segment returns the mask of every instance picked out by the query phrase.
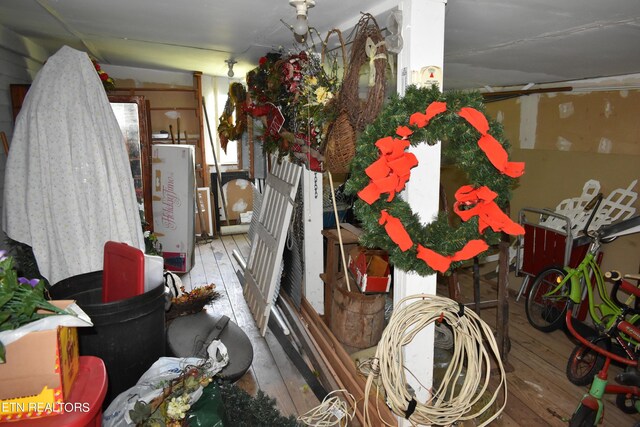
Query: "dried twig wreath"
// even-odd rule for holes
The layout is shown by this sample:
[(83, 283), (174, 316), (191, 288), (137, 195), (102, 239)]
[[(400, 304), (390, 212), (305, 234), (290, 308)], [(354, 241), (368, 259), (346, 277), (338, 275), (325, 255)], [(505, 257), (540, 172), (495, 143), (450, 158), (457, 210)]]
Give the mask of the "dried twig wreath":
[[(380, 29), (374, 17), (365, 13), (361, 18), (356, 26), (355, 33), (351, 49), (349, 64), (340, 93), (340, 103), (348, 112), (351, 123), (357, 132), (361, 131), (377, 117), (383, 105), (386, 87), (387, 51)], [(359, 96), (359, 84), (361, 68), (367, 64), (369, 65), (369, 90), (365, 101), (361, 100)]]

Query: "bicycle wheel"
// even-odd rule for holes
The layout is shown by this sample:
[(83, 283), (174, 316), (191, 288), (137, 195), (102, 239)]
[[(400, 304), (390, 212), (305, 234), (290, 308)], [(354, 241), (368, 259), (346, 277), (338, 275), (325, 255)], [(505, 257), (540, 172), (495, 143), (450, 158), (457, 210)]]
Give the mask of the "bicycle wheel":
[(569, 427), (592, 427), (596, 426), (596, 419), (597, 413), (593, 409), (581, 404), (580, 405), (574, 414), (569, 422)]
[(638, 413), (638, 408), (637, 410), (636, 405), (638, 398), (632, 395), (628, 397), (624, 394), (616, 394), (616, 406), (620, 409), (625, 413), (630, 414), (634, 414)]
[[(591, 384), (595, 375), (601, 370), (605, 362), (605, 358), (597, 352), (581, 344), (577, 344), (574, 348), (569, 357), (566, 369), (566, 377), (574, 384), (580, 386)], [(606, 337), (590, 338), (591, 342), (608, 351), (611, 349), (611, 341)]]
[(569, 284), (566, 284), (554, 294), (550, 295), (545, 295), (554, 289), (566, 276), (566, 272), (561, 267), (549, 267), (536, 276), (531, 286), (525, 306), (525, 310), (528, 321), (535, 328), (544, 332), (550, 332), (559, 328), (564, 325), (565, 319), (565, 315), (569, 301)]

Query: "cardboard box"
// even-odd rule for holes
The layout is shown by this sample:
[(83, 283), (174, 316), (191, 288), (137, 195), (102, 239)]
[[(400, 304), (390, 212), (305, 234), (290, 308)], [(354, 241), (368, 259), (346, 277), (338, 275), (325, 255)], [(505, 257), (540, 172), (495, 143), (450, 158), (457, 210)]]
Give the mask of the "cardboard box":
[(195, 211), (196, 207), (195, 188), (195, 166), (194, 147), (190, 145), (176, 145), (154, 144), (152, 148), (152, 200), (154, 232), (162, 246), (165, 269), (179, 273), (185, 273), (191, 270), (194, 264), (195, 234)]
[(385, 293), (389, 292), (391, 281), (390, 268), (386, 251), (381, 250), (369, 249), (358, 246), (349, 251), (348, 269), (355, 279), (357, 285), (363, 293)]
[(207, 187), (199, 187), (197, 190), (197, 208), (195, 226), (195, 235), (202, 236), (202, 226), (207, 236), (213, 236), (213, 228), (211, 204), (210, 189)]
[[(254, 188), (251, 182), (245, 179), (238, 178), (229, 181), (223, 185), (223, 191), (225, 196), (226, 206), (226, 215), (228, 215), (230, 223), (237, 224), (242, 222), (241, 217), (242, 214), (253, 210), (253, 192)], [(220, 219), (226, 221), (225, 211), (221, 205), (220, 214)]]
[[(64, 400), (70, 393), (79, 369), (78, 337), (76, 328), (59, 326), (55, 329), (31, 332), (6, 346), (6, 363), (0, 365), (0, 422), (4, 421), (58, 414), (64, 411)], [(51, 301), (60, 308), (65, 308), (74, 301)]]

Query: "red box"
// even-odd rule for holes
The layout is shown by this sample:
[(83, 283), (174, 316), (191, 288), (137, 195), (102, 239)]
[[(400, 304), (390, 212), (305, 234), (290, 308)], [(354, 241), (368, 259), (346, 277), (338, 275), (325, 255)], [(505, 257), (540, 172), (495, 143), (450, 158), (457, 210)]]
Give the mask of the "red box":
[[(0, 422), (23, 418), (24, 417), (35, 418), (54, 414), (62, 409), (65, 402), (70, 394), (79, 369), (79, 356), (77, 332), (75, 327), (58, 327), (50, 330), (31, 332), (6, 346), (6, 363), (0, 365)], [(60, 300), (50, 302), (63, 310), (74, 301)]]
[(374, 249), (369, 249), (359, 246), (352, 249), (349, 253), (348, 269), (354, 276), (357, 285), (363, 293), (385, 293), (389, 292), (391, 281), (390, 268), (386, 251)]

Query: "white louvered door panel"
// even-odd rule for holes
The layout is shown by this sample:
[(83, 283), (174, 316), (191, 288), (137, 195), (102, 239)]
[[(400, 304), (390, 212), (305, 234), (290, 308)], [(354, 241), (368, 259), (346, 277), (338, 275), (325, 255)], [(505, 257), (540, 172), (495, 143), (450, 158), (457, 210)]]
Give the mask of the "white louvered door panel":
[(278, 163), (277, 157), (272, 156), (272, 170), (267, 176), (265, 189), (259, 214), (252, 241), (251, 248), (244, 275), (244, 295), (253, 316), (263, 337), (265, 334), (271, 308), (275, 297), (285, 241), (295, 201), (295, 196), (300, 179), (301, 167), (295, 165), (284, 159)]

